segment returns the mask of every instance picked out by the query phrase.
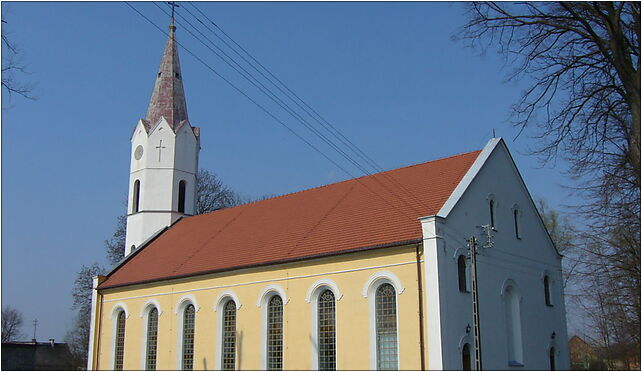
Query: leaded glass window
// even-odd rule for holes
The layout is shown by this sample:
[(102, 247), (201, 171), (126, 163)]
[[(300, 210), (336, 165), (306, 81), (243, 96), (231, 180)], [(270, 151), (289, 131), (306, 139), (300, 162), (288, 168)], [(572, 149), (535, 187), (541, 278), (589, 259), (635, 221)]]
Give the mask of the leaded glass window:
[(335, 298), (333, 292), (327, 289), (320, 294), (318, 301), (318, 334), (319, 370), (336, 370), (336, 334), (335, 311)]
[(156, 370), (157, 350), (158, 319), (158, 311), (156, 307), (154, 307), (148, 312), (147, 333), (146, 358), (146, 370)]
[(221, 364), (222, 370), (235, 370), (236, 344), (236, 303), (232, 300), (228, 300), (225, 304), (223, 310), (223, 320), (222, 351), (222, 362)]
[(193, 370), (194, 352), (194, 342), (195, 320), (195, 308), (193, 304), (189, 304), (184, 310), (183, 315), (183, 326), (182, 359), (182, 370)]
[(117, 318), (116, 328), (115, 351), (114, 370), (123, 370), (124, 352), (125, 329), (126, 321), (126, 316), (125, 311), (120, 311)]
[(395, 288), (391, 285), (386, 283), (379, 286), (376, 292), (375, 306), (376, 308), (376, 335), (377, 357), (377, 366), (378, 370), (398, 370), (397, 335), (396, 297)]
[(283, 366), (283, 303), (281, 297), (277, 295), (273, 295), (268, 302), (267, 315), (267, 364), (266, 366), (267, 370), (282, 370)]

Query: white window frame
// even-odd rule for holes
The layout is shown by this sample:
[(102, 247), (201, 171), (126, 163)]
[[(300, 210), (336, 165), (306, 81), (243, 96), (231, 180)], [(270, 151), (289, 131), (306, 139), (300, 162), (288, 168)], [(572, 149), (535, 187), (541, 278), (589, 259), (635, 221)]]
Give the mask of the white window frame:
[[(216, 335), (215, 352), (215, 370), (222, 370), (222, 339), (224, 315), (223, 307), (228, 300), (233, 300), (235, 303), (237, 312), (236, 315), (236, 324), (238, 324), (238, 312), (242, 305), (238, 297), (235, 292), (230, 289), (219, 294), (214, 304), (213, 310), (217, 313), (216, 318), (216, 324), (217, 326), (215, 330)], [(237, 337), (235, 348), (236, 346), (235, 365), (238, 366), (238, 339)]]
[[(150, 311), (154, 308), (156, 308), (158, 313), (158, 327), (160, 330), (160, 318), (162, 311), (160, 305), (158, 301), (154, 299), (150, 299), (141, 307), (140, 317), (142, 320), (142, 326), (141, 361), (141, 370), (146, 370), (147, 364), (147, 346), (148, 342), (147, 338), (148, 334), (148, 326), (149, 324), (148, 319)], [(158, 336), (161, 332), (158, 332), (157, 337), (158, 342)], [(157, 348), (157, 357), (158, 355), (158, 346)], [(158, 357), (157, 359), (157, 366), (158, 364)]]
[(320, 279), (313, 284), (309, 289), (306, 298), (306, 302), (312, 305), (311, 318), (311, 346), (312, 350), (311, 357), (311, 366), (310, 370), (318, 370), (319, 359), (318, 338), (318, 299), (321, 293), (328, 289), (334, 294), (335, 300), (335, 363), (338, 371), (339, 367), (339, 323), (339, 302), (343, 295), (334, 281), (327, 279)]
[[(401, 353), (400, 347), (399, 326), (399, 296), (404, 292), (405, 288), (397, 276), (393, 273), (389, 271), (383, 271), (373, 274), (367, 281), (361, 294), (368, 299), (369, 315), (370, 343), (370, 370), (377, 370), (378, 366), (377, 353), (376, 328), (376, 290), (383, 284), (391, 284), (395, 290), (395, 304), (397, 331), (397, 359), (398, 365), (401, 361), (400, 355)], [(399, 369), (399, 364), (396, 368)]]
[[(523, 296), (521, 295), (521, 291), (513, 279), (506, 279), (502, 285), (501, 294), (506, 319), (510, 319), (515, 324), (506, 323), (506, 335), (508, 356), (507, 357), (509, 367), (524, 367), (524, 361), (523, 338), (522, 313), (522, 306)], [(511, 286), (513, 294), (517, 298), (518, 314), (512, 314), (509, 316), (507, 306), (507, 288)], [(517, 326), (517, 329), (512, 329), (513, 326)], [(513, 345), (509, 344), (512, 340)], [(517, 315), (517, 319), (513, 318)], [(513, 331), (511, 335), (511, 330)]]
[[(111, 351), (110, 364), (110, 369), (115, 370), (116, 343), (118, 315), (121, 311), (125, 311), (125, 320), (126, 318), (125, 327), (125, 337), (124, 344), (127, 336), (126, 327), (127, 329), (127, 320), (130, 314), (127, 309), (126, 304), (122, 302), (117, 302), (112, 308), (110, 315), (110, 319), (112, 323)], [(123, 370), (125, 370), (124, 365), (124, 355), (123, 358)]]
[[(190, 304), (194, 306), (195, 313), (194, 320), (195, 325), (194, 328), (196, 330), (197, 314), (200, 309), (194, 296), (190, 294), (181, 297), (177, 303), (175, 310), (177, 317), (178, 324), (176, 329), (177, 329), (176, 370), (182, 370), (183, 348), (184, 315), (184, 311), (186, 307)], [(196, 357), (196, 341), (194, 344), (194, 354)]]
[[(286, 305), (289, 301), (285, 291), (280, 285), (267, 285), (259, 295), (257, 301), (257, 305), (261, 310), (262, 315), (261, 328), (261, 350), (260, 354), (261, 360), (261, 367), (263, 370), (267, 370), (267, 333), (268, 311), (268, 302), (275, 294), (281, 298), (283, 306), (283, 327), (282, 332), (285, 337), (286, 323), (285, 321), (286, 313)], [(285, 347), (282, 348), (282, 365), (285, 360)], [(285, 338), (284, 336), (282, 342), (285, 344)]]

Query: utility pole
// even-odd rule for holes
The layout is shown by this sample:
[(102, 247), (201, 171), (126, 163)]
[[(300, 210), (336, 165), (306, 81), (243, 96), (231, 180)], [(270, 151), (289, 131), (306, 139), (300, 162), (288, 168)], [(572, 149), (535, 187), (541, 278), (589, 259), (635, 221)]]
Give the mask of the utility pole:
[(482, 370), (481, 344), (480, 325), (479, 306), (478, 289), (477, 266), (477, 247), (478, 247), (476, 238), (473, 236), (467, 240), (469, 248), (469, 254), (471, 261), (472, 287), (473, 322), (474, 338), (475, 369), (479, 371)]

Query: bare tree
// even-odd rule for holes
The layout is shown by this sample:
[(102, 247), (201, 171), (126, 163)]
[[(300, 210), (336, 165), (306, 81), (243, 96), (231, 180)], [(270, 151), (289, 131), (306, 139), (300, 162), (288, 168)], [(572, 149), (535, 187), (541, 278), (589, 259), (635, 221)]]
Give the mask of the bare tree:
[(90, 266), (83, 265), (76, 278), (72, 292), (73, 302), (72, 309), (77, 311), (72, 329), (65, 334), (65, 339), (74, 358), (74, 362), (80, 367), (86, 366), (89, 338), (91, 311), (91, 302), (93, 287), (93, 277), (97, 275), (104, 275), (106, 271), (101, 265), (95, 263)]
[(35, 98), (32, 94), (33, 88), (33, 84), (24, 83), (23, 79), (18, 79), (16, 75), (23, 75), (28, 73), (26, 66), (23, 60), (23, 54), (18, 46), (14, 43), (10, 41), (5, 25), (7, 22), (5, 19), (5, 6), (3, 6), (2, 33), (2, 86), (11, 98), (14, 93), (28, 99), (34, 100)]
[(124, 214), (117, 217), (116, 228), (112, 236), (109, 240), (105, 240), (105, 246), (107, 258), (108, 261), (111, 266), (115, 266), (124, 258), (124, 254), (126, 242), (126, 230), (127, 216), (128, 215)]
[(514, 68), (507, 79), (528, 78), (529, 85), (513, 109), (514, 125), (536, 139), (531, 153), (540, 155), (543, 162), (554, 161), (559, 155), (569, 161), (568, 174), (578, 182), (572, 188), (585, 201), (574, 208), (587, 226), (575, 231), (577, 253), (566, 260), (574, 262), (574, 270), (583, 285), (580, 303), (587, 313), (605, 348), (611, 345), (635, 345), (639, 361), (640, 329), (640, 2), (590, 2), (502, 3), (484, 2), (469, 4), (468, 22), (455, 37), (481, 49), (496, 48)]
[(211, 212), (220, 209), (231, 207), (241, 203), (241, 198), (233, 190), (226, 186), (219, 180), (215, 174), (201, 168), (196, 175), (197, 195), (195, 214), (201, 214)]
[(577, 249), (577, 230), (570, 220), (568, 216), (550, 208), (546, 202), (542, 199), (538, 199), (536, 202), (539, 213), (551, 239), (559, 252), (564, 256), (562, 261), (563, 287), (565, 290), (567, 285), (577, 277), (576, 273), (579, 263), (574, 259)]
[[(470, 4), (469, 21), (457, 36), (483, 48), (496, 45), (512, 66), (516, 66), (509, 79), (529, 76), (533, 82), (515, 106), (516, 124), (520, 128), (535, 127), (540, 146), (534, 149), (548, 160), (556, 156), (560, 149), (571, 157), (574, 172), (581, 174), (592, 171), (592, 165), (601, 164), (603, 169), (625, 166), (634, 176), (626, 179), (640, 187), (640, 2), (594, 2), (500, 3), (484, 2)], [(611, 169), (612, 173), (619, 174), (618, 169)]]
[(18, 338), (22, 337), (22, 333), (21, 329), (23, 325), (23, 317), (21, 313), (15, 309), (10, 306), (5, 306), (2, 310), (2, 327), (1, 334), (2, 342), (7, 342), (16, 340)]

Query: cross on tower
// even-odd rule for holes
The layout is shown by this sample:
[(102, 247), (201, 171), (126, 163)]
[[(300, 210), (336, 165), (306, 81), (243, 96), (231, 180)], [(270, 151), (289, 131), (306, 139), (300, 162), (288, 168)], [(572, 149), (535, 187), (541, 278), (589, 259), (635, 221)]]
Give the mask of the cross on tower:
[(176, 7), (180, 7), (176, 2), (172, 1), (168, 1), (167, 3), (171, 8), (171, 15), (172, 19), (174, 18), (174, 14), (175, 10)]
[(159, 151), (159, 155), (158, 160), (160, 163), (161, 159), (161, 153), (162, 149), (167, 148), (164, 146), (162, 146), (162, 138), (159, 143), (159, 146), (154, 147), (157, 148)]
[(36, 319), (33, 320), (34, 331), (33, 340), (36, 340), (36, 328), (37, 330), (38, 320)]

